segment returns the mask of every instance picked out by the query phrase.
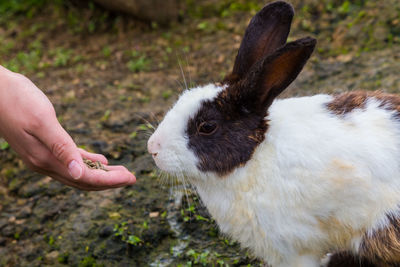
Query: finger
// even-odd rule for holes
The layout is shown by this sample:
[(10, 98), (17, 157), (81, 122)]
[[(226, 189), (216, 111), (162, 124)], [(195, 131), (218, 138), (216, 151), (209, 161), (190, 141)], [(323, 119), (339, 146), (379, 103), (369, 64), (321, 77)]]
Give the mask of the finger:
[[(102, 170), (92, 169), (85, 167), (84, 173), (80, 180), (70, 179), (67, 171), (61, 171), (64, 169), (62, 164), (54, 158), (56, 162), (53, 166), (53, 170), (49, 171), (48, 175), (61, 182), (65, 184), (82, 190), (89, 191), (97, 191), (120, 187), (132, 184), (136, 181), (135, 177), (123, 166), (107, 166), (107, 171)], [(107, 176), (112, 182), (107, 183), (107, 179), (103, 179), (104, 176)], [(115, 175), (119, 177), (119, 179), (114, 179)], [(111, 172), (111, 176), (107, 174)], [(127, 179), (124, 179), (124, 174)]]
[(98, 161), (102, 163), (103, 164), (107, 165), (108, 163), (108, 161), (105, 156), (101, 154), (91, 153), (83, 149), (79, 148), (78, 149), (82, 157), (93, 161)]
[(41, 123), (41, 127), (37, 127), (33, 129), (26, 131), (41, 141), (62, 164), (67, 167), (70, 175), (75, 179), (79, 179), (82, 177), (84, 170), (84, 164), (81, 155), (72, 139), (55, 118), (51, 118), (42, 122)]
[(129, 172), (124, 166), (118, 165), (107, 165), (106, 168), (108, 170), (125, 170)]
[(51, 172), (46, 173), (46, 174), (58, 182), (59, 182), (65, 185), (76, 188), (81, 190), (90, 191), (104, 190), (97, 187), (89, 186), (85, 184), (78, 183), (71, 179), (66, 179), (65, 177), (59, 176), (57, 173)]
[(120, 185), (108, 186), (104, 186), (90, 185), (82, 184), (78, 182), (73, 182), (75, 181), (65, 179), (62, 177), (57, 177), (59, 176), (52, 174), (54, 175), (48, 175), (51, 177), (55, 179), (56, 181), (71, 187), (73, 187), (80, 190), (89, 191), (100, 191), (125, 186), (125, 184)]
[[(92, 181), (96, 175), (102, 178), (101, 173), (109, 173), (102, 170), (97, 170), (101, 174), (93, 173), (88, 169), (84, 172), (89, 174), (89, 176), (78, 180), (72, 179), (69, 174), (68, 169), (45, 147), (43, 143), (36, 139), (37, 138), (26, 133), (18, 139), (22, 140), (18, 144), (17, 148), (27, 165), (32, 169), (40, 173), (47, 175), (60, 182), (69, 186), (88, 191), (97, 191), (124, 186), (135, 182), (130, 179), (125, 180), (123, 179), (116, 179), (112, 182), (106, 183), (105, 182), (98, 184)], [(114, 176), (127, 176), (131, 179), (133, 175), (129, 173), (125, 167), (121, 166), (107, 166), (107, 169), (113, 172), (109, 179), (113, 179)]]
[(57, 163), (52, 166), (56, 169), (54, 170), (44, 170), (46, 171), (41, 170), (40, 173), (42, 173), (51, 177), (57, 181), (69, 186), (82, 190), (87, 191), (99, 191), (124, 186), (127, 184), (116, 184), (108, 186), (101, 185), (95, 184), (89, 184), (82, 180), (85, 180), (83, 179), (77, 180), (69, 178), (69, 176), (68, 171), (60, 171), (63, 167), (62, 165), (58, 160), (54, 158), (54, 159)]
[(81, 180), (83, 182), (90, 185), (96, 185), (100, 187), (108, 187), (128, 185), (134, 184), (136, 181), (136, 177), (130, 172), (125, 168), (121, 166), (107, 166), (108, 171), (93, 169), (86, 168)]

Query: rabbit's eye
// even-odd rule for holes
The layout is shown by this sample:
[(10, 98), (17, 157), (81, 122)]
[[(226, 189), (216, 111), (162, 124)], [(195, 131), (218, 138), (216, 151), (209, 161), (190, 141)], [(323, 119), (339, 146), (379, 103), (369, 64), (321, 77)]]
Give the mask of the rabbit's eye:
[(199, 134), (205, 135), (209, 135), (213, 134), (216, 130), (218, 125), (217, 124), (216, 122), (201, 122), (198, 126), (198, 130)]

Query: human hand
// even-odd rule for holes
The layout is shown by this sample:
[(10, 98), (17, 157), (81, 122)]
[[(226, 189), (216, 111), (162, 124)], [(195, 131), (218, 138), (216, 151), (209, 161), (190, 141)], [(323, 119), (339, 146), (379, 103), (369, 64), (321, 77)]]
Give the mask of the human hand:
[[(90, 153), (82, 149), (77, 148), (72, 139), (58, 122), (54, 108), (47, 97), (27, 78), (22, 75), (12, 72), (0, 66), (0, 134), (18, 154), (29, 168), (37, 172), (45, 174), (67, 185), (88, 191), (101, 190), (133, 184), (136, 180), (135, 176), (122, 166), (107, 166), (107, 160), (103, 155)], [(83, 162), (82, 157), (94, 161), (99, 161), (106, 166), (107, 171), (88, 168)]]

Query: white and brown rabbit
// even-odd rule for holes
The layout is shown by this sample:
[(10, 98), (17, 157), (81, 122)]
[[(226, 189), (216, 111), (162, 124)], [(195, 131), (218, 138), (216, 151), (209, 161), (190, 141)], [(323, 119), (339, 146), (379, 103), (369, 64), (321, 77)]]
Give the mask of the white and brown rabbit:
[(293, 15), (293, 8), (285, 2), (274, 2), (264, 7), (251, 21), (246, 31), (237, 55), (233, 70), (220, 85), (210, 84), (185, 91), (148, 141), (148, 150), (161, 170), (187, 178), (197, 190), (202, 200), (222, 231), (252, 250), (254, 254), (272, 266), (301, 266), (308, 267), (319, 266), (326, 252), (347, 251), (336, 255), (347, 257), (354, 256), (380, 266), (390, 266), (400, 261), (400, 97), (376, 92), (352, 92), (334, 96), (324, 94), (307, 97), (275, 99), (297, 76), (312, 53), (316, 43), (315, 39), (308, 37), (292, 42), (286, 43)]

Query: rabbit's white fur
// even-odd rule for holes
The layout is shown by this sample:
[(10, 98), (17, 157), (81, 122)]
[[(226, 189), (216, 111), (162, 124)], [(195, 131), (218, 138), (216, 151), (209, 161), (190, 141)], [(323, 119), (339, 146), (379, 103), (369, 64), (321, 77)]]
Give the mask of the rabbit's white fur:
[(165, 118), (149, 141), (149, 151), (157, 150), (158, 156), (154, 158), (159, 167), (169, 172), (185, 173), (195, 186), (202, 200), (222, 231), (238, 241), (273, 266), (319, 266), (320, 260), (326, 253), (338, 248), (357, 252), (363, 235), (388, 224), (387, 214), (397, 214), (400, 201), (400, 123), (394, 119), (392, 111), (378, 106), (380, 102), (373, 98), (368, 99), (364, 109), (356, 109), (341, 116), (329, 111), (325, 105), (334, 99), (328, 95), (323, 95), (275, 100), (269, 109), (268, 122), (269, 126), (264, 142), (257, 147), (252, 157), (245, 165), (222, 177), (210, 172), (204, 173), (196, 169), (197, 157), (188, 149), (185, 128), (189, 118), (195, 115), (203, 100), (215, 97), (224, 88), (211, 85), (186, 91)]

